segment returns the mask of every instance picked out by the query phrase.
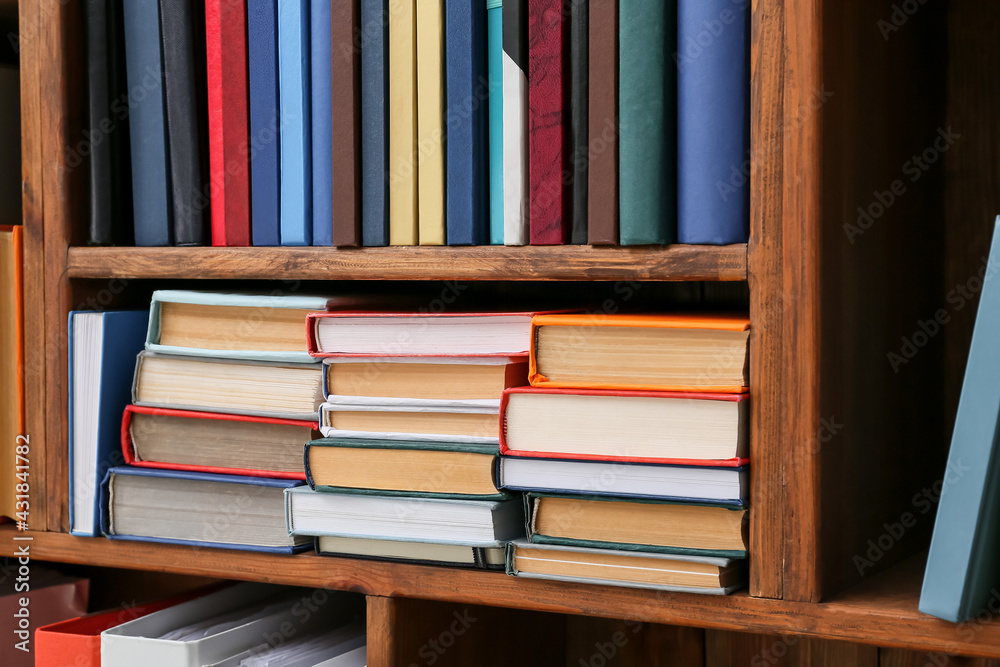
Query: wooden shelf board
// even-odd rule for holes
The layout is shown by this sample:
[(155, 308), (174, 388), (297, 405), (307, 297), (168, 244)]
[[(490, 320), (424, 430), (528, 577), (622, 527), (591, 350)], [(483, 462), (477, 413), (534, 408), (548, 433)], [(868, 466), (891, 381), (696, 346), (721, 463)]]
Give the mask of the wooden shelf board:
[(67, 273), (70, 278), (193, 279), (392, 280), (474, 280), (739, 281), (747, 279), (747, 244), (724, 246), (606, 247), (580, 246), (529, 246), (339, 248), (302, 247), (264, 248), (103, 248), (75, 247), (68, 250)]
[[(920, 557), (912, 558), (856, 588), (823, 603), (802, 603), (751, 597), (745, 593), (719, 597), (516, 579), (499, 573), (304, 555), (286, 556), (171, 545), (76, 537), (59, 533), (30, 532), (18, 534), (11, 524), (0, 527), (1, 556), (12, 556), (18, 547), (28, 543), (31, 557), (38, 560), (338, 589), (385, 597), (405, 597), (644, 621), (656, 623), (763, 633), (792, 634), (927, 651), (996, 658), (1000, 657), (1000, 620), (991, 620), (958, 626), (918, 613), (917, 604), (924, 563)], [(14, 541), (15, 537), (30, 537), (32, 541)]]

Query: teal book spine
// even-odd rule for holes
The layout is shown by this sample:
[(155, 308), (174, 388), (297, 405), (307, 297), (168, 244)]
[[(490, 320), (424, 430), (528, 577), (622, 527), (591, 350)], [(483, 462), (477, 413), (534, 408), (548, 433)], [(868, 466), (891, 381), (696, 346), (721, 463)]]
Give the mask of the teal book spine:
[(619, 41), (619, 193), (620, 239), (622, 245), (669, 244), (677, 239), (677, 177), (676, 72), (671, 55), (676, 51), (676, 0), (620, 0)]
[(1000, 216), (996, 222), (969, 354), (946, 468), (942, 477), (943, 484), (919, 602), (919, 611), (953, 622), (962, 622), (985, 610), (1000, 586), (1000, 485), (998, 481), (997, 436), (1000, 419), (1000, 384), (996, 381), (1000, 368), (1000, 347), (997, 343), (1000, 319)]
[(502, 0), (487, 0), (488, 41), (489, 127), (490, 245), (504, 245), (503, 169), (503, 29)]

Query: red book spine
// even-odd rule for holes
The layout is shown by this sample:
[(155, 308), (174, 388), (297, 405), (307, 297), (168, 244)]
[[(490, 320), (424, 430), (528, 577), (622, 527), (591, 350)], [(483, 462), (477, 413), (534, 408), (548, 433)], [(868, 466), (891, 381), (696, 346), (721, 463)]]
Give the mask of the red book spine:
[(248, 82), (247, 65), (247, 32), (246, 3), (227, 0), (206, 0), (206, 42), (207, 64), (212, 246), (250, 246), (250, 199)]
[(568, 11), (564, 11), (564, 0), (528, 0), (528, 61), (530, 244), (535, 245), (559, 245), (567, 242), (571, 225), (571, 179), (563, 176), (570, 173), (567, 59), (569, 52), (569, 30)]

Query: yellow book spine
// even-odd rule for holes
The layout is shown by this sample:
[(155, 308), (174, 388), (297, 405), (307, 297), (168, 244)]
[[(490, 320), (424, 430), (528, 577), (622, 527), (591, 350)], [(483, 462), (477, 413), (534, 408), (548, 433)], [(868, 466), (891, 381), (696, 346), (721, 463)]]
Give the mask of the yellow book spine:
[(444, 118), (444, 65), (443, 0), (420, 0), (416, 15), (417, 53), (417, 127), (419, 244), (424, 245), (445, 245), (445, 155), (444, 148), (445, 132), (443, 124)]
[(416, 0), (388, 0), (389, 20), (389, 153), (388, 157), (390, 245), (416, 245), (418, 241), (417, 214), (417, 201), (418, 171), (416, 149)]

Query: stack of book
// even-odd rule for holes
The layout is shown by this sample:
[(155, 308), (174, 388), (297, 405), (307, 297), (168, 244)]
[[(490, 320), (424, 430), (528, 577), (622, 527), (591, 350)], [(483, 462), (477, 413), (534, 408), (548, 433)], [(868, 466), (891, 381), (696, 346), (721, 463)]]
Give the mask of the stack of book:
[(507, 572), (516, 576), (723, 594), (744, 585), (747, 548), (747, 375), (749, 322), (746, 318), (717, 316), (620, 316), (547, 314), (533, 318), (529, 376), (532, 387), (506, 389), (503, 397), (500, 476), (502, 488), (524, 491), (528, 538), (512, 542), (507, 555)]
[(320, 429), (325, 437), (306, 444), (305, 461), (309, 486), (288, 490), (288, 526), (295, 536), (316, 536), (318, 553), (480, 567), (503, 567), (503, 543), (525, 534), (521, 497), (501, 491), (496, 476), (499, 447), (498, 421), (503, 390), (527, 384), (527, 353), (532, 313), (484, 313), (444, 314), (341, 312), (310, 315), (311, 352), (323, 359), (325, 401), (320, 409)]
[(358, 0), (354, 2), (323, 0), (86, 0), (88, 151), (73, 156), (90, 167), (90, 243), (100, 245), (316, 246), (736, 243), (747, 240), (749, 215), (749, 3), (730, 0), (468, 0)]
[[(93, 535), (102, 532), (111, 538), (190, 543), (287, 553), (310, 546), (311, 540), (289, 536), (285, 525), (284, 490), (303, 483), (302, 446), (317, 435), (323, 366), (307, 353), (305, 326), (307, 314), (342, 301), (300, 296), (265, 296), (158, 290), (147, 313), (76, 313), (73, 317), (71, 429), (72, 504), (71, 519), (74, 534)], [(144, 349), (135, 357), (136, 339), (145, 334)], [(129, 385), (132, 399), (121, 416), (121, 402), (128, 403)], [(121, 456), (113, 455), (116, 439)], [(93, 491), (103, 477), (100, 494)]]

